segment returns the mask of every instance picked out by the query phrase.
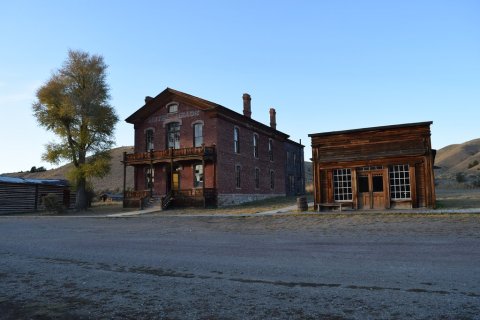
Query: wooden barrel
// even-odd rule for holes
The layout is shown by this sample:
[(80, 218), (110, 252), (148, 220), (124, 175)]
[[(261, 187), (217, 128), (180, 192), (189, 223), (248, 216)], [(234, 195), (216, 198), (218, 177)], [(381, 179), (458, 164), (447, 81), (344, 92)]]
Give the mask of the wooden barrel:
[(308, 209), (308, 207), (307, 198), (304, 196), (300, 197), (297, 197), (297, 207), (298, 211), (307, 211)]

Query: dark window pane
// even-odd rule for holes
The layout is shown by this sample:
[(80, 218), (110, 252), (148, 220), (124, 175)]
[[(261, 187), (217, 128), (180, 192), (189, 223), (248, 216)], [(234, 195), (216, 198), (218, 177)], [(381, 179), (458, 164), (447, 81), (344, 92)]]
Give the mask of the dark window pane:
[(360, 176), (359, 179), (359, 192), (369, 192), (369, 189), (368, 176)]
[(374, 176), (372, 177), (373, 187), (373, 192), (382, 192), (383, 190), (383, 177), (381, 176)]

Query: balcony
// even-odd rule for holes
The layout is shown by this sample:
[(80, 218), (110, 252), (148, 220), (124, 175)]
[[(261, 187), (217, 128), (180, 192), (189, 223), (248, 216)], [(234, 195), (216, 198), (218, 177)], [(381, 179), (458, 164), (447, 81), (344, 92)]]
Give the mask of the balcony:
[(201, 147), (195, 147), (176, 149), (171, 148), (166, 150), (162, 150), (139, 153), (125, 154), (124, 159), (124, 163), (128, 165), (143, 164), (166, 162), (173, 160), (177, 161), (182, 159), (187, 160), (192, 160), (196, 159), (201, 160), (209, 160), (207, 159), (213, 160), (216, 153), (215, 146), (203, 146)]

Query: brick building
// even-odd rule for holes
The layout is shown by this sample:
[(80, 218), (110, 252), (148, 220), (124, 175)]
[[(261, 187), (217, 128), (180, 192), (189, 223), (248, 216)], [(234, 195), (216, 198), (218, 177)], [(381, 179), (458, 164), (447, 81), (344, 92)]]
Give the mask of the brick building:
[(135, 135), (134, 154), (124, 154), (124, 166), (133, 166), (135, 178), (134, 191), (124, 191), (124, 205), (135, 205), (150, 198), (161, 198), (163, 207), (187, 205), (199, 206), (214, 205), (222, 206), (279, 196), (303, 194), (305, 189), (303, 145), (290, 140), (288, 135), (276, 130), (276, 114), (274, 108), (270, 109), (270, 127), (251, 118), (251, 97), (247, 94), (243, 94), (243, 115), (220, 105), (182, 92), (167, 88), (155, 97), (146, 97), (144, 105), (125, 120), (134, 125)]

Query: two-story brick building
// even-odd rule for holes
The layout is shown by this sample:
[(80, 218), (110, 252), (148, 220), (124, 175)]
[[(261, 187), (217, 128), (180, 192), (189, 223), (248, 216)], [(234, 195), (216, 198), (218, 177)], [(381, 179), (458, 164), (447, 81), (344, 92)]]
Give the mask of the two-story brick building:
[(124, 192), (124, 205), (134, 205), (141, 199), (160, 197), (163, 206), (174, 205), (192, 205), (196, 206), (215, 205), (221, 206), (279, 196), (303, 194), (305, 189), (303, 145), (290, 140), (288, 135), (276, 130), (276, 114), (274, 108), (270, 108), (270, 127), (251, 118), (251, 97), (247, 94), (243, 94), (243, 115), (215, 103), (175, 90), (168, 88), (155, 97), (146, 97), (144, 105), (125, 120), (134, 125), (135, 135), (134, 154), (124, 154), (124, 166), (134, 166), (135, 183), (134, 190)]

